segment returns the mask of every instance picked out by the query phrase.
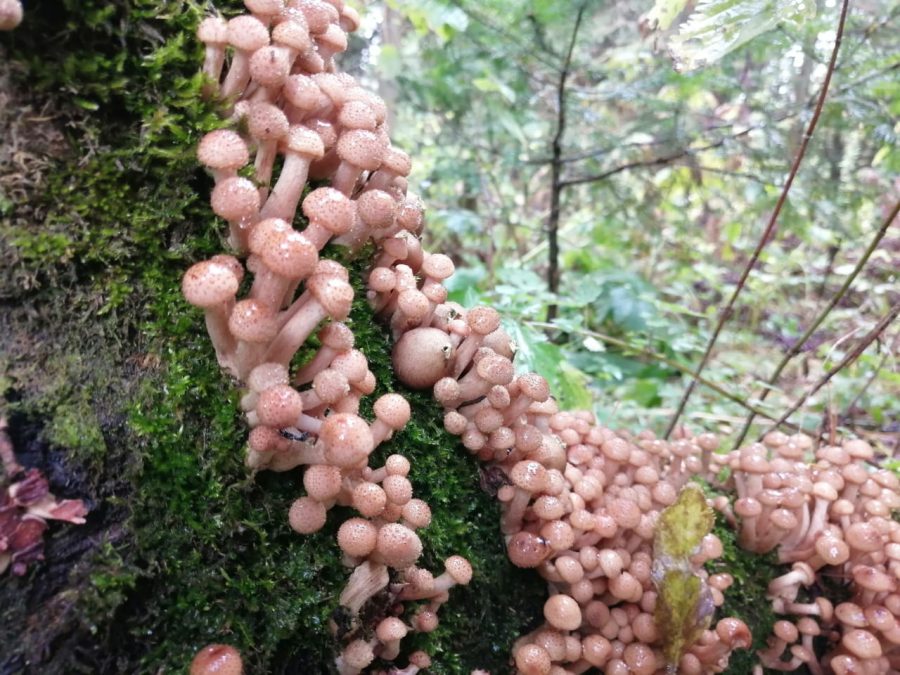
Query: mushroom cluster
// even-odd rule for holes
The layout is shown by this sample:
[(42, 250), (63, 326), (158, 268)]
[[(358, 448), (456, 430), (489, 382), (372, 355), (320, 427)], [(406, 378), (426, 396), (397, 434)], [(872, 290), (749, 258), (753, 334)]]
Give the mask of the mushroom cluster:
[(43, 559), (44, 544), (43, 539), (49, 520), (57, 520), (77, 524), (85, 524), (86, 506), (82, 501), (69, 499), (58, 501), (50, 491), (48, 481), (39, 469), (33, 468), (25, 470), (16, 462), (5, 419), (0, 418), (0, 454), (5, 474), (12, 480), (6, 486), (0, 485), (0, 575), (10, 568), (12, 574), (19, 576), (26, 574), (28, 565)]
[[(346, 319), (354, 296), (347, 269), (321, 254), (329, 242), (357, 251), (371, 241), (376, 252), (366, 279), (368, 302), (394, 335), (393, 372), (410, 389), (431, 390), (444, 409), (444, 427), (485, 464), (504, 511), (501, 526), (512, 563), (537, 570), (550, 584), (543, 625), (517, 641), (511, 660), (523, 675), (563, 675), (598, 668), (607, 673), (724, 673), (732, 650), (750, 646), (750, 630), (740, 619), (711, 617), (733, 580), (727, 573), (708, 574), (702, 565), (722, 555), (722, 543), (710, 533), (677, 562), (653, 550), (660, 519), (695, 475), (738, 494), (735, 502), (720, 497), (712, 502), (740, 531), (740, 543), (753, 552), (777, 551), (794, 569), (770, 585), (773, 607), (784, 616), (759, 663), (785, 671), (805, 663), (813, 673), (884, 673), (897, 668), (900, 534), (889, 514), (900, 502), (896, 477), (866, 466), (872, 450), (858, 440), (813, 451), (811, 439), (777, 435), (732, 454), (716, 454), (717, 438), (680, 431), (668, 442), (646, 432), (634, 435), (600, 426), (591, 413), (560, 411), (544, 377), (516, 371), (513, 344), (492, 307), (464, 308), (450, 301), (444, 283), (455, 271), (451, 258), (421, 246), (425, 207), (406, 185), (411, 159), (390, 144), (384, 102), (334, 65), (360, 18), (340, 0), (244, 0), (250, 15), (203, 20), (197, 35), (207, 48), (203, 70), (228, 109), (227, 127), (204, 136), (197, 155), (215, 179), (211, 208), (228, 223), (230, 252), (196, 264), (186, 272), (182, 286), (187, 301), (203, 310), (219, 363), (246, 387), (240, 405), (250, 427), (246, 464), (254, 469), (286, 470), (303, 465), (305, 495), (294, 501), (287, 519), (299, 534), (320, 530), (332, 505), (352, 506), (359, 514), (341, 524), (336, 538), (352, 574), (340, 597), (343, 650), (335, 663), (340, 674), (360, 673), (376, 659), (395, 660), (406, 633), (435, 631), (438, 611), (454, 585), (468, 583), (474, 573), (465, 558), (450, 556), (440, 576), (416, 566), (423, 544), (417, 532), (431, 521), (429, 506), (412, 495), (409, 460), (392, 454), (381, 467), (369, 467), (369, 453), (404, 427), (410, 416), (409, 404), (397, 393), (377, 399), (371, 424), (359, 415), (360, 398), (374, 392), (376, 381)], [(678, 649), (666, 648), (671, 626), (660, 623), (666, 574), (674, 567), (698, 585), (696, 608)], [(814, 588), (824, 573), (846, 579), (852, 598), (834, 607), (822, 597), (806, 603), (800, 589)], [(429, 655), (417, 651), (395, 675), (410, 675), (430, 666)], [(379, 611), (377, 625), (362, 626), (360, 618), (376, 600), (393, 611)], [(318, 351), (301, 365), (293, 358), (313, 334)], [(813, 641), (828, 645), (825, 665), (818, 663)], [(419, 603), (404, 620), (403, 602)], [(725, 486), (715, 480), (724, 469), (731, 473)]]
[[(739, 542), (744, 548), (759, 553), (776, 550), (780, 561), (792, 564), (791, 571), (771, 581), (768, 590), (775, 613), (787, 616), (777, 623), (768, 649), (760, 653), (761, 663), (767, 668), (792, 671), (804, 664), (813, 675), (896, 672), (900, 667), (900, 525), (891, 516), (900, 506), (900, 482), (894, 473), (870, 465), (875, 453), (867, 442), (855, 439), (814, 449), (810, 437), (771, 432), (761, 442), (715, 458), (718, 464), (731, 468), (730, 482), (737, 497), (732, 507), (723, 500), (719, 504), (739, 531)], [(844, 584), (847, 600), (835, 604), (820, 592), (826, 579)]]
[[(383, 467), (369, 467), (371, 451), (405, 427), (411, 407), (401, 394), (387, 393), (374, 402), (375, 419), (370, 423), (359, 415), (360, 399), (375, 392), (376, 381), (347, 321), (354, 295), (346, 267), (321, 255), (329, 241), (357, 249), (370, 240), (409, 242), (398, 255), (413, 248), (422, 220), (422, 205), (407, 189), (408, 155), (390, 145), (383, 99), (362, 88), (352, 76), (336, 71), (334, 56), (347, 48), (347, 34), (359, 25), (357, 12), (339, 0), (245, 0), (249, 14), (228, 19), (210, 15), (198, 27), (198, 37), (206, 46), (203, 71), (208, 77), (207, 92), (223, 99), (229, 114), (226, 127), (205, 134), (196, 153), (215, 181), (210, 201), (213, 211), (228, 223), (228, 252), (191, 266), (181, 280), (185, 300), (203, 311), (219, 364), (246, 387), (240, 405), (250, 428), (246, 462), (251, 469), (285, 471), (302, 465), (305, 493), (292, 504), (287, 520), (295, 531), (305, 535), (321, 530), (333, 505), (352, 507), (359, 513), (342, 524), (336, 537), (347, 565), (355, 568), (340, 598), (342, 625), (334, 630), (346, 644), (336, 663), (341, 675), (358, 674), (377, 657), (389, 662), (398, 655), (400, 640), (410, 631), (433, 631), (438, 625), (437, 612), (454, 584), (468, 584), (473, 572), (464, 557), (450, 556), (440, 576), (415, 566), (423, 547), (417, 531), (431, 523), (429, 505), (413, 496), (408, 460), (392, 454)], [(361, 626), (360, 610), (376, 596), (389, 599), (393, 611), (375, 626)], [(295, 364), (295, 356), (312, 335), (317, 338), (317, 351), (306, 363)], [(413, 617), (401, 620), (405, 601), (422, 605)], [(253, 277), (243, 298), (238, 295), (248, 271)], [(320, 181), (320, 187), (306, 191), (308, 181)]]

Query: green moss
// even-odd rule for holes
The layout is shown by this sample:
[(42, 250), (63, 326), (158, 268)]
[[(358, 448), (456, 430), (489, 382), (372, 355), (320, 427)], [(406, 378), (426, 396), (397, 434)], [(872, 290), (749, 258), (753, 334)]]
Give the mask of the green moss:
[(734, 651), (729, 662), (728, 672), (737, 675), (750, 674), (757, 662), (754, 652), (765, 647), (777, 617), (765, 595), (769, 582), (787, 569), (777, 562), (777, 553), (755, 554), (738, 547), (737, 534), (720, 513), (717, 513), (714, 534), (723, 542), (723, 556), (705, 565), (710, 573), (727, 573), (733, 576), (735, 583), (725, 591), (725, 604), (717, 610), (717, 617), (735, 617), (744, 621), (751, 630), (753, 641), (751, 649)]

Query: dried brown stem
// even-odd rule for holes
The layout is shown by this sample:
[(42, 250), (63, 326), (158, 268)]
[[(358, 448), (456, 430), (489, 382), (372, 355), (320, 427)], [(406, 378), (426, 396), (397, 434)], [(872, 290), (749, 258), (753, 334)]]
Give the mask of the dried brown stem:
[(815, 383), (811, 389), (802, 396), (779, 418), (774, 423), (771, 428), (774, 428), (783, 423), (811, 397), (832, 379), (834, 375), (857, 360), (862, 353), (871, 345), (900, 313), (900, 303), (896, 303), (890, 310), (856, 346), (846, 354), (840, 362), (828, 371)]
[[(853, 282), (860, 273), (883, 238), (900, 211), (900, 201), (898, 201), (873, 238), (853, 269), (840, 288), (803, 334), (793, 344), (780, 361), (769, 378), (759, 397), (759, 401), (764, 401), (779, 378), (784, 369), (793, 357), (799, 354), (806, 342), (824, 321), (833, 309), (847, 293)], [(735, 447), (739, 446), (746, 437), (753, 422), (755, 414), (751, 412), (748, 416), (741, 431), (735, 443)]]
[[(834, 71), (841, 42), (849, 6), (849, 0), (843, 0), (834, 45), (826, 74), (813, 115), (808, 125), (784, 186), (765, 229), (732, 294), (723, 310), (719, 313), (719, 318), (695, 373), (699, 377), (706, 365), (725, 324), (732, 315), (735, 302), (743, 289), (751, 271), (755, 266), (764, 248), (774, 237), (777, 221), (806, 152), (807, 147), (821, 115)], [(686, 406), (696, 384), (696, 379), (691, 379), (665, 433), (665, 439), (670, 436)]]

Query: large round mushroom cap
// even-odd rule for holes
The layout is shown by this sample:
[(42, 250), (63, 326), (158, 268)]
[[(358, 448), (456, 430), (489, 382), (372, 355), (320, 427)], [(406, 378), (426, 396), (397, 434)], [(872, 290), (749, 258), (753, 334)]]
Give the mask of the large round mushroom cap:
[(447, 366), (453, 350), (449, 335), (438, 328), (420, 327), (406, 332), (395, 345), (392, 356), (396, 377), (404, 384), (414, 389), (426, 389), (434, 386), (439, 380), (447, 375)]

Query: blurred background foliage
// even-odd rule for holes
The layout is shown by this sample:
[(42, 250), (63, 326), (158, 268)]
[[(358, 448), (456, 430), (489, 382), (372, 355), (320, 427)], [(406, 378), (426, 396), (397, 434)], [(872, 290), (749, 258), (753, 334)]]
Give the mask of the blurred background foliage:
[[(428, 204), (427, 245), (451, 255), (460, 268), (452, 282), (452, 298), (464, 304), (492, 303), (502, 311), (519, 348), (520, 367), (537, 369), (552, 380), (565, 406), (591, 407), (610, 425), (664, 431), (723, 306), (765, 228), (814, 109), (833, 47), (841, 3), (830, 0), (775, 3), (753, 0), (566, 2), (547, 0), (390, 0), (370, 8), (357, 55), (393, 111), (393, 137), (415, 159), (412, 184)], [(852, 3), (825, 107), (774, 234), (754, 269), (715, 350), (682, 420), (736, 438), (751, 405), (776, 418), (833, 366), (896, 304), (900, 237), (895, 222), (846, 294), (787, 367), (764, 402), (758, 399), (778, 361), (837, 292), (900, 196), (896, 121), (900, 112), (900, 60), (895, 50), (900, 7), (889, 0)], [(840, 371), (789, 419), (807, 432), (849, 430), (875, 441), (889, 454), (898, 446), (898, 326), (890, 324), (853, 364)], [(558, 286), (548, 284), (551, 254), (559, 262)], [(549, 228), (558, 229), (558, 253), (550, 253)], [(554, 183), (560, 199), (558, 222), (552, 223)], [(764, 431), (770, 422), (757, 416), (752, 432)], [(554, 177), (554, 140), (559, 170)]]

